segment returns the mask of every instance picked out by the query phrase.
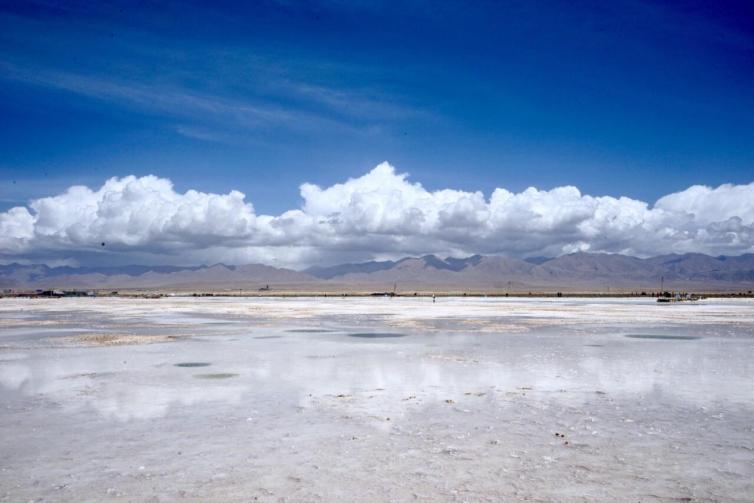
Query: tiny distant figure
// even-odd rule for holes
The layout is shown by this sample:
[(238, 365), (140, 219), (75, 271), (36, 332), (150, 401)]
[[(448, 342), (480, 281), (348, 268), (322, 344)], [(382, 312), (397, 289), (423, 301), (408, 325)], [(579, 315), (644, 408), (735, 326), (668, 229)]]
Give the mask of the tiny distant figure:
[(435, 294), (432, 294), (432, 302), (435, 303), (436, 301), (436, 299)]
[(101, 242), (101, 246), (104, 247), (105, 246), (105, 242)]

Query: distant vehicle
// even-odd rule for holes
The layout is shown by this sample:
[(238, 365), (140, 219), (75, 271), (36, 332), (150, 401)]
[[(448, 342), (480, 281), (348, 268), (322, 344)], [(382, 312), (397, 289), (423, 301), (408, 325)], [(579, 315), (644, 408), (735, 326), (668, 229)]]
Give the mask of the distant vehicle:
[(703, 299), (703, 297), (685, 292), (681, 292), (675, 293), (664, 292), (657, 300), (658, 303), (688, 302), (694, 302)]

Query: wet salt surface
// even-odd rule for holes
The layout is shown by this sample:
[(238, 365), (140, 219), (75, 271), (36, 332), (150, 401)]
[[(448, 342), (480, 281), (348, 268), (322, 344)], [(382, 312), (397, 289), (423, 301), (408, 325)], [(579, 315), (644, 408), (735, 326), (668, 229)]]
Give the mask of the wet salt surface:
[(346, 334), (351, 337), (362, 338), (374, 339), (379, 338), (395, 338), (404, 337), (408, 334), (395, 333), (383, 332), (366, 332), (362, 333), (352, 333)]
[(697, 336), (679, 335), (650, 334), (629, 334), (624, 336), (628, 338), (641, 339), (668, 340), (694, 340), (702, 338)]
[[(664, 307), (638, 300), (551, 299), (439, 299), (434, 306), (428, 299), (151, 299), (1, 300), (0, 319), (28, 317), (29, 325), (0, 329), (0, 500), (143, 500), (154, 496), (164, 500), (317, 500), (334, 501), (417, 500), (672, 501), (682, 500), (749, 501), (754, 491), (754, 302), (733, 300)], [(47, 338), (68, 338), (72, 332), (50, 332), (51, 325), (35, 326), (33, 322), (66, 321), (65, 327), (83, 334), (94, 324), (98, 330), (139, 335), (187, 335), (164, 343), (92, 347), (41, 344)], [(408, 337), (352, 337), (348, 334), (400, 334)]]
[(322, 329), (288, 329), (290, 330), (286, 330), (286, 332), (295, 333), (327, 333), (332, 332), (332, 330)]
[(236, 377), (240, 374), (230, 373), (209, 373), (207, 374), (195, 374), (193, 377), (203, 379), (224, 379)]

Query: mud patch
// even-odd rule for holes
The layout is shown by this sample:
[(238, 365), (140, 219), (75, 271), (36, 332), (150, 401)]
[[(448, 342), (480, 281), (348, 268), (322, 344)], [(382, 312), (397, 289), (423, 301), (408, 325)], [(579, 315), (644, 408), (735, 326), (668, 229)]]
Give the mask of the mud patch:
[(395, 338), (404, 337), (408, 334), (397, 333), (381, 332), (365, 332), (363, 333), (349, 333), (348, 335), (349, 337), (364, 338), (372, 339), (377, 338)]
[(695, 340), (702, 338), (698, 336), (678, 335), (649, 334), (629, 334), (624, 336), (628, 338), (641, 339), (666, 340)]
[(194, 375), (195, 378), (202, 379), (211, 379), (209, 380), (218, 379), (226, 379), (240, 376), (236, 373), (207, 373), (205, 374), (198, 374)]
[(211, 365), (211, 363), (207, 362), (182, 362), (174, 364), (175, 367), (189, 368), (202, 367), (206, 367)]
[(323, 329), (319, 329), (313, 328), (309, 329), (303, 328), (305, 329), (292, 329), (286, 330), (286, 332), (293, 333), (329, 333), (334, 332), (333, 330)]

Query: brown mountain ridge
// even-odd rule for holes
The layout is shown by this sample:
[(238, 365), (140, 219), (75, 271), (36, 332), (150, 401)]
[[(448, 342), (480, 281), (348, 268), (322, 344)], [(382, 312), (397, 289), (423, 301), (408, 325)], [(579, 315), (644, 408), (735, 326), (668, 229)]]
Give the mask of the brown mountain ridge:
[(754, 287), (754, 254), (715, 257), (702, 254), (675, 254), (644, 258), (615, 254), (577, 253), (553, 258), (518, 259), (509, 257), (476, 255), (464, 258), (442, 258), (432, 255), (405, 258), (395, 261), (375, 261), (311, 267), (302, 271), (255, 264), (234, 266), (221, 264), (189, 267), (170, 266), (58, 267), (13, 264), (0, 266), (0, 287), (7, 289), (40, 288), (118, 289), (185, 289), (256, 290), (269, 286), (270, 291), (386, 291), (394, 289), (430, 291), (520, 291), (525, 289), (603, 291), (608, 288), (658, 290), (662, 277), (666, 288), (691, 288), (713, 290), (748, 290)]

